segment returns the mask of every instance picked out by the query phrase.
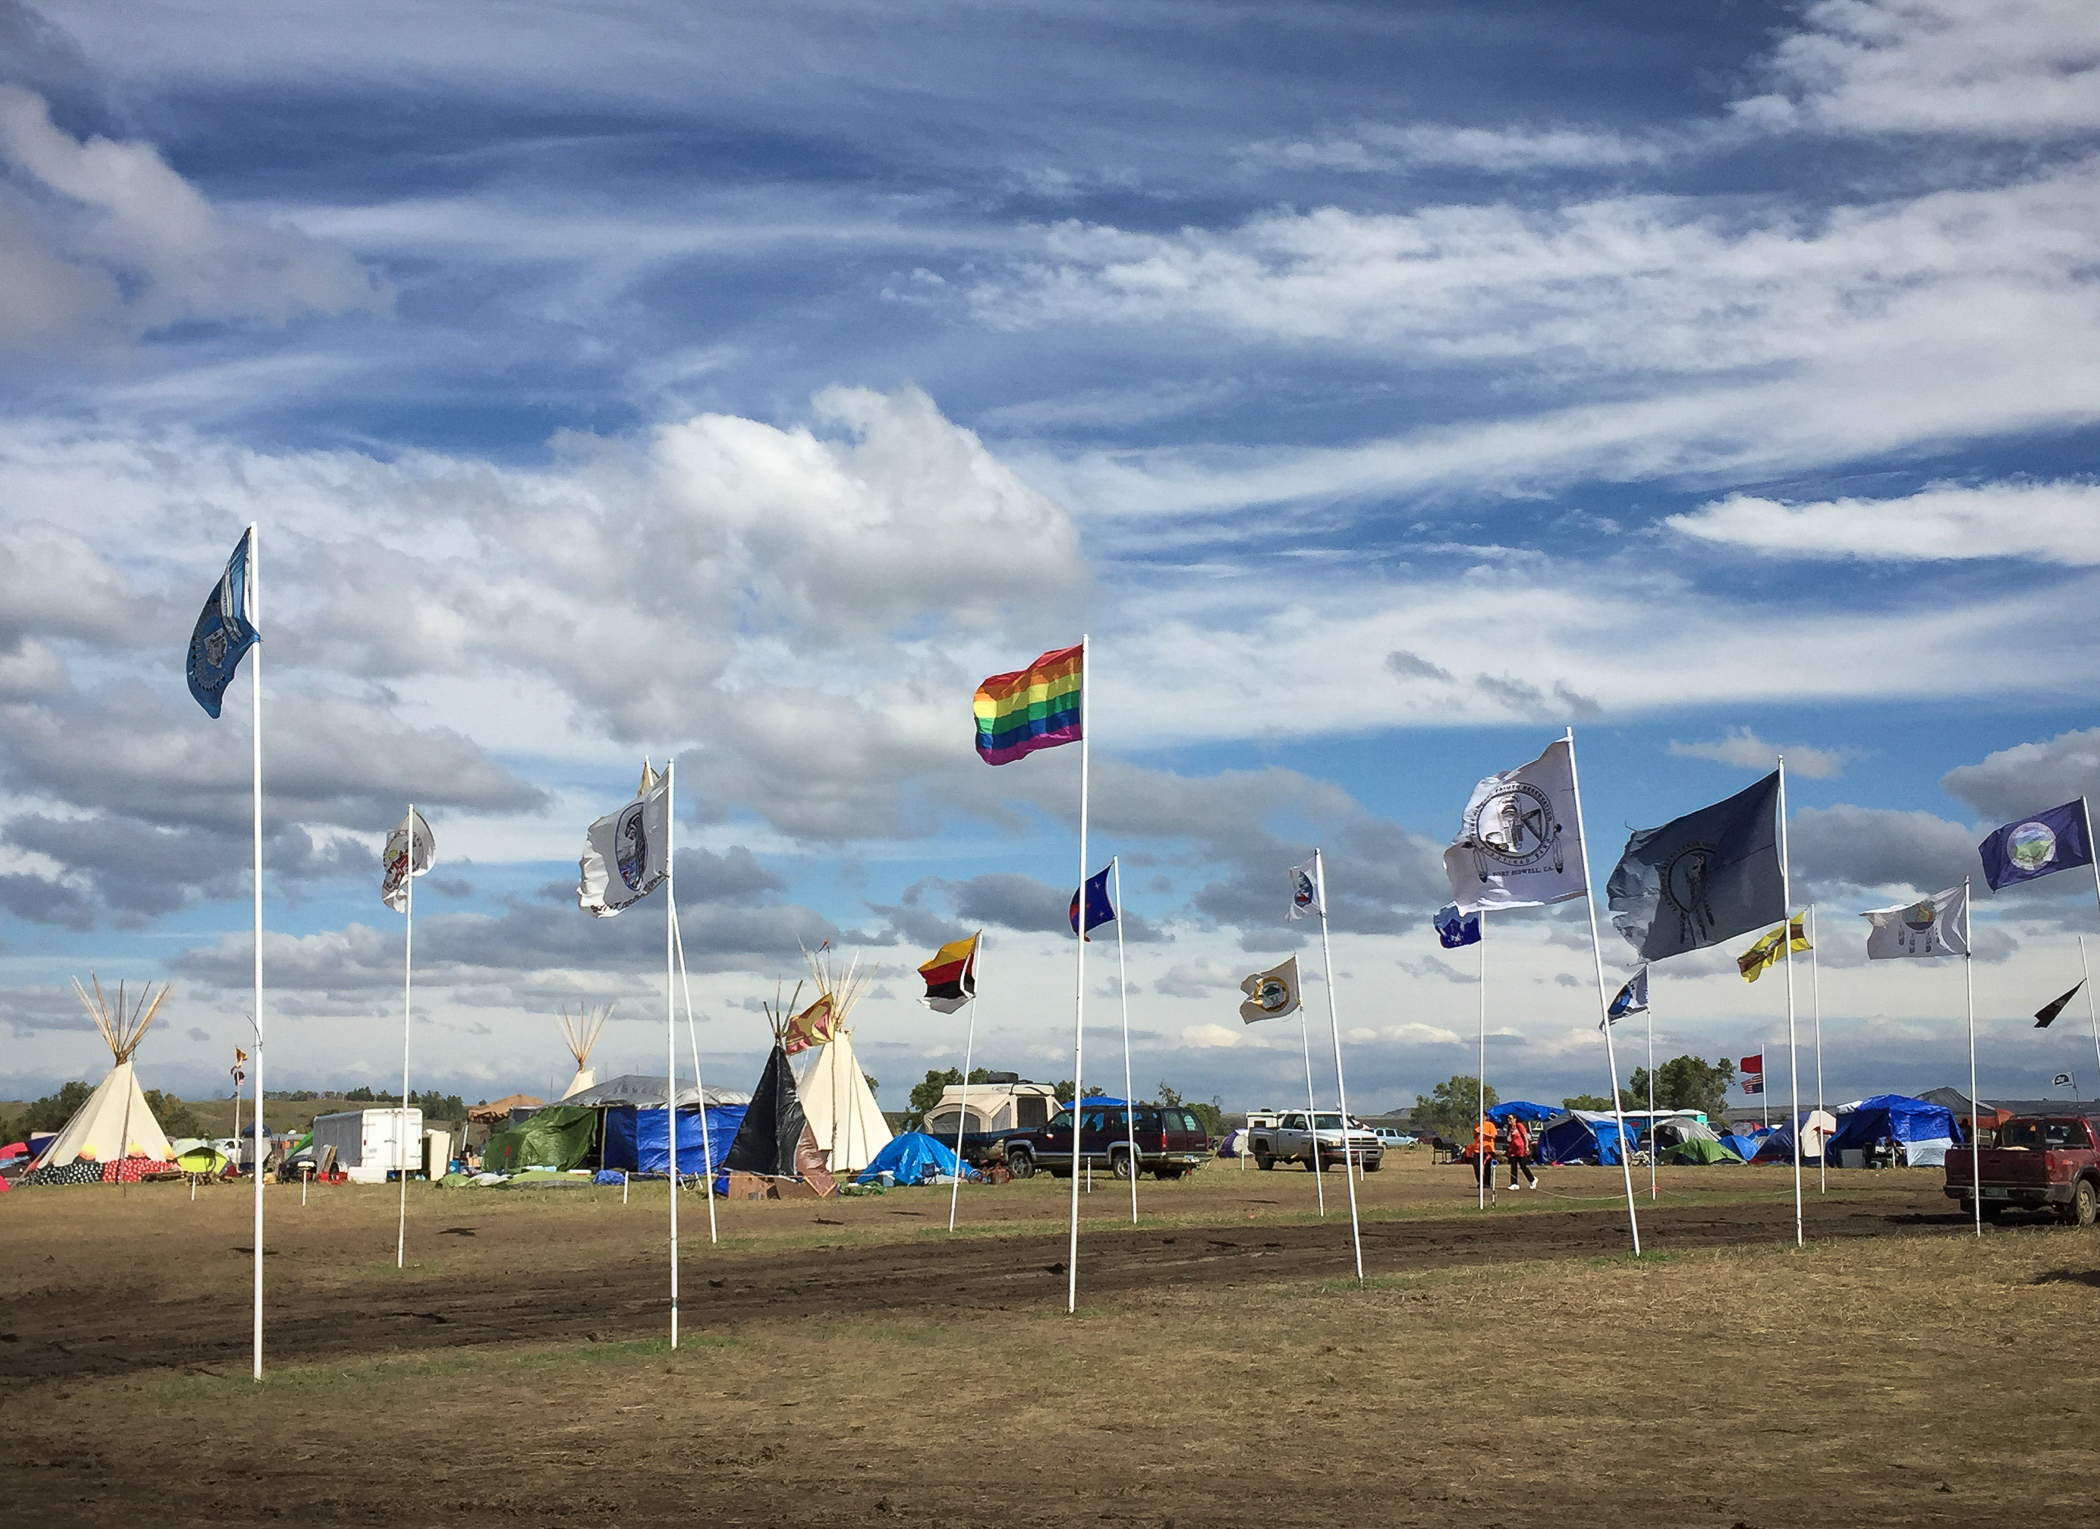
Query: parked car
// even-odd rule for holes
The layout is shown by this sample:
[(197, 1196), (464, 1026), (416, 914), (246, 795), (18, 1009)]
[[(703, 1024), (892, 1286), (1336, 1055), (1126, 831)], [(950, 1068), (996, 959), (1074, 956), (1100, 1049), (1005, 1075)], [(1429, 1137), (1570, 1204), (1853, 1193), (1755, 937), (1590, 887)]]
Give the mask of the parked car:
[(1972, 1180), (1972, 1152), (1959, 1147), (1946, 1152), (1944, 1194), (1957, 1200), (1964, 1212), (1975, 1213), (1974, 1185), (1981, 1184), (1983, 1218), (1994, 1220), (2006, 1209), (2053, 1209), (2065, 1224), (2091, 1227), (2100, 1216), (2100, 1138), (2087, 1118), (2051, 1117), (2018, 1117), (1998, 1127), (1995, 1146), (1976, 1149)]
[[(1134, 1130), (1137, 1150), (1135, 1172), (1151, 1172), (1160, 1179), (1175, 1179), (1203, 1164), (1210, 1156), (1209, 1140), (1200, 1120), (1189, 1108), (1151, 1104), (1132, 1105), (1133, 1118), (1126, 1126), (1125, 1107), (1088, 1104), (1079, 1113), (1080, 1167), (1105, 1169), (1120, 1179), (1131, 1173), (1130, 1136)], [(1073, 1167), (1073, 1109), (1067, 1105), (1042, 1126), (1004, 1132), (987, 1149), (1017, 1178), (1026, 1178), (1041, 1169), (1059, 1177), (1069, 1176)]]
[(1382, 1145), (1389, 1150), (1417, 1145), (1417, 1138), (1395, 1127), (1387, 1126), (1372, 1127), (1374, 1134)]
[(1351, 1118), (1345, 1137), (1342, 1115), (1336, 1112), (1281, 1111), (1275, 1115), (1273, 1124), (1250, 1125), (1248, 1147), (1259, 1169), (1271, 1170), (1277, 1161), (1301, 1161), (1313, 1172), (1343, 1165), (1345, 1157), (1359, 1163), (1367, 1173), (1380, 1170), (1385, 1146), (1372, 1131)]

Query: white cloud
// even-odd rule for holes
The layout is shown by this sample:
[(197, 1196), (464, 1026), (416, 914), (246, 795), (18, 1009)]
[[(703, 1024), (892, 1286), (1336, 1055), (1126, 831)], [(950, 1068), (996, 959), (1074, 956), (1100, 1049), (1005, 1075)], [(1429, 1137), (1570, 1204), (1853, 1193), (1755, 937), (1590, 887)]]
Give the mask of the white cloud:
[(2100, 798), (2100, 728), (2063, 733), (2045, 742), (2028, 743), (1993, 752), (1976, 764), (1955, 768), (1942, 778), (1942, 787), (1989, 819), (2003, 820), (2078, 797)]
[(382, 309), (389, 299), (385, 287), (342, 252), (317, 244), (294, 229), (236, 222), (223, 216), (149, 144), (74, 137), (53, 125), (44, 99), (15, 85), (0, 85), (0, 159), (35, 190), (0, 197), (0, 343), (101, 340), (148, 331), (182, 320), (256, 319), (280, 324), (299, 314)]
[(1502, 174), (1576, 168), (1623, 168), (1658, 164), (1671, 157), (1674, 148), (1661, 140), (1581, 127), (1466, 127), (1434, 122), (1404, 125), (1368, 124), (1349, 134), (1334, 134), (1315, 140), (1289, 140), (1253, 144), (1240, 152), (1245, 162), (1287, 169), (1317, 168), (1361, 172), (1385, 171), (1412, 165), (1467, 168)]
[(1670, 741), (1668, 748), (1670, 756), (1704, 759), (1741, 768), (1764, 770), (1775, 767), (1776, 757), (1783, 753), (1790, 773), (1809, 779), (1834, 779), (1843, 773), (1844, 765), (1858, 753), (1849, 748), (1823, 749), (1804, 744), (1778, 745), (1760, 738), (1748, 727), (1731, 728), (1720, 740), (1695, 742)]
[(1781, 40), (1769, 64), (1780, 90), (1733, 104), (1744, 121), (1763, 127), (1808, 126), (1844, 132), (1964, 133), (2021, 139), (2100, 128), (2100, 11), (2090, 5), (2043, 0), (1819, 0), (1806, 8), (1804, 29)]
[(1666, 520), (1672, 528), (1700, 539), (1774, 555), (1895, 562), (2021, 558), (2076, 567), (2100, 566), (2100, 486), (2075, 480), (2037, 483), (1999, 483), (1973, 487), (1935, 486), (1903, 498), (1879, 500), (1844, 499), (1791, 504), (1737, 493)]
[(1180, 1033), (1181, 1042), (1183, 1046), (1195, 1049), (1213, 1049), (1237, 1047), (1243, 1038), (1242, 1032), (1214, 1023), (1202, 1023), (1183, 1027)]

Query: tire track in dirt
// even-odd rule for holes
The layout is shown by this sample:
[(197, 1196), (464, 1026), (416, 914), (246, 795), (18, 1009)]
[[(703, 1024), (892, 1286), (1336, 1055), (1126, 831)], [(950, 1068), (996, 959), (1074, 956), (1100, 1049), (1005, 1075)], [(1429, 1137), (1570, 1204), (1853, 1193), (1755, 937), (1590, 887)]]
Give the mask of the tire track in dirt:
[[(617, 1341), (659, 1336), (667, 1319), (666, 1268), (661, 1260), (640, 1259), (519, 1281), (496, 1274), (370, 1285), (320, 1292), (280, 1288), (265, 1298), (267, 1356), (274, 1364), (511, 1343)], [(1063, 1232), (719, 1255), (689, 1241), (682, 1265), (681, 1326), (695, 1335), (777, 1315), (842, 1319), (1062, 1304), (1067, 1242)], [(26, 1293), (0, 1314), (0, 1376), (15, 1383), (75, 1380), (153, 1370), (246, 1372), (250, 1341), (248, 1303), (135, 1280)], [(1091, 1301), (1152, 1287), (1217, 1288), (1249, 1282), (1348, 1277), (1354, 1270), (1346, 1221), (1331, 1217), (1325, 1224), (1270, 1226), (1244, 1224), (1084, 1232), (1081, 1254), (1081, 1299)], [(1400, 1274), (1470, 1264), (1609, 1256), (1629, 1252), (1623, 1211), (1540, 1209), (1491, 1221), (1422, 1218), (1368, 1223), (1363, 1232), (1366, 1274)], [(1642, 1210), (1643, 1248), (1658, 1252), (1783, 1241), (1793, 1232), (1792, 1205), (1759, 1203), (1719, 1207), (1655, 1207)], [(1811, 1203), (1804, 1210), (1808, 1234), (1816, 1239), (1951, 1233), (1969, 1227), (1941, 1196), (1923, 1193), (1905, 1198)]]

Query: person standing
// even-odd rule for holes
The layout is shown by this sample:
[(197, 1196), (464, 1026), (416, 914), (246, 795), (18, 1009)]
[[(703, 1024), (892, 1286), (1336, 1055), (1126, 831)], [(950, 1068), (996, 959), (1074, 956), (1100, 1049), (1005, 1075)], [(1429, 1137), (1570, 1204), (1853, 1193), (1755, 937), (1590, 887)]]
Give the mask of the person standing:
[(1494, 1202), (1496, 1190), (1495, 1162), (1497, 1145), (1497, 1126), (1491, 1117), (1483, 1116), (1477, 1122), (1470, 1150), (1474, 1158), (1479, 1185), (1490, 1203)]
[[(1511, 1191), (1526, 1187), (1536, 1191), (1540, 1186), (1532, 1165), (1536, 1158), (1526, 1125), (1519, 1117), (1512, 1115), (1504, 1133), (1505, 1152), (1511, 1177)], [(1518, 1177), (1520, 1171), (1527, 1183), (1520, 1187)]]

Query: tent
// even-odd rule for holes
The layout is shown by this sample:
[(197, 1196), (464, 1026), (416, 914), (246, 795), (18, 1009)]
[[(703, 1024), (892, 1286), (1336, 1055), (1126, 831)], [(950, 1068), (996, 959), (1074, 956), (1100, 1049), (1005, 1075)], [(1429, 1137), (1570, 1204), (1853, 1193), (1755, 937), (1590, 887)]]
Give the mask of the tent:
[(1667, 1165), (1710, 1165), (1722, 1163), (1741, 1164), (1744, 1160), (1741, 1154), (1720, 1138), (1711, 1135), (1704, 1137), (1692, 1137), (1675, 1145), (1663, 1145), (1658, 1162)]
[(1513, 1116), (1528, 1122), (1549, 1121), (1564, 1112), (1560, 1109), (1520, 1100), (1515, 1100), (1491, 1106), (1487, 1111), (1488, 1116), (1499, 1125), (1505, 1124)]
[(565, 1043), (575, 1061), (575, 1072), (562, 1096), (564, 1100), (595, 1085), (596, 1077), (589, 1060), (610, 1014), (611, 1004), (593, 1010), (582, 1009), (572, 1018), (564, 1005), (561, 1012), (560, 1029)]
[(597, 1137), (597, 1111), (557, 1104), (537, 1110), (517, 1128), (492, 1134), (483, 1149), (483, 1172), (516, 1173), (528, 1167), (547, 1167), (565, 1171), (582, 1165)]
[(1729, 1133), (1720, 1135), (1718, 1139), (1738, 1155), (1743, 1162), (1748, 1162), (1755, 1157), (1764, 1138), (1762, 1134)]
[[(603, 1108), (626, 1106), (663, 1109), (669, 1089), (665, 1075), (623, 1074), (563, 1098), (559, 1103), (570, 1107)], [(711, 1085), (702, 1090), (690, 1084), (678, 1086), (676, 1104), (681, 1110), (699, 1106), (744, 1105), (750, 1103), (751, 1095)]]
[(1621, 1139), (1616, 1120), (1608, 1113), (1581, 1111), (1564, 1112), (1541, 1131), (1536, 1140), (1537, 1156), (1543, 1164), (1563, 1164), (1590, 1162), (1608, 1166), (1621, 1163)]
[(890, 1173), (898, 1185), (918, 1185), (933, 1176), (953, 1176), (957, 1170), (958, 1160), (951, 1148), (926, 1133), (912, 1132), (893, 1137), (859, 1175), (857, 1182), (869, 1183), (885, 1172)]
[[(669, 1149), (666, 1133), (667, 1112), (661, 1107), (650, 1109), (608, 1109), (605, 1113), (603, 1168), (642, 1174), (663, 1175), (669, 1172)], [(699, 1109), (677, 1110), (678, 1167), (681, 1178), (703, 1174), (710, 1163), (719, 1171), (747, 1112), (744, 1105), (725, 1105)]]
[(175, 1153), (147, 1103), (130, 1059), (169, 991), (164, 985), (157, 996), (148, 991), (128, 1011), (122, 983), (113, 1012), (92, 973), (94, 999), (74, 980), (75, 991), (113, 1054), (113, 1066), (89, 1097), (37, 1157), (34, 1169), (63, 1167), (82, 1160), (106, 1164), (131, 1157), (170, 1162)]
[[(1802, 1158), (1805, 1163), (1817, 1160), (1823, 1145), (1835, 1132), (1838, 1124), (1836, 1118), (1828, 1112), (1811, 1109), (1802, 1112), (1800, 1119), (1802, 1135)], [(1793, 1124), (1783, 1121), (1776, 1129), (1761, 1138), (1753, 1160), (1768, 1163), (1777, 1162), (1792, 1163), (1794, 1150)]]
[(1884, 1138), (1896, 1143), (1907, 1166), (1941, 1166), (1956, 1134), (1954, 1115), (1945, 1106), (1906, 1096), (1890, 1094), (1871, 1097), (1838, 1109), (1838, 1127), (1825, 1148), (1834, 1159), (1847, 1150), (1866, 1152)]
[(768, 1015), (774, 1019), (776, 1039), (759, 1082), (727, 1153), (715, 1163), (719, 1172), (738, 1172), (771, 1177), (802, 1178), (827, 1195), (836, 1191), (836, 1183), (824, 1165), (824, 1155), (808, 1125), (791, 1067), (779, 1039), (785, 1031), (785, 1008), (777, 1016), (769, 1008)]
[(819, 994), (814, 1003), (788, 1027), (784, 1045), (790, 1057), (817, 1042), (814, 1052), (798, 1066), (796, 1082), (805, 1117), (818, 1148), (826, 1153), (828, 1167), (835, 1174), (854, 1173), (867, 1166), (893, 1137), (855, 1054), (848, 1020), (867, 984), (856, 959), (842, 974), (825, 949), (804, 954)]

